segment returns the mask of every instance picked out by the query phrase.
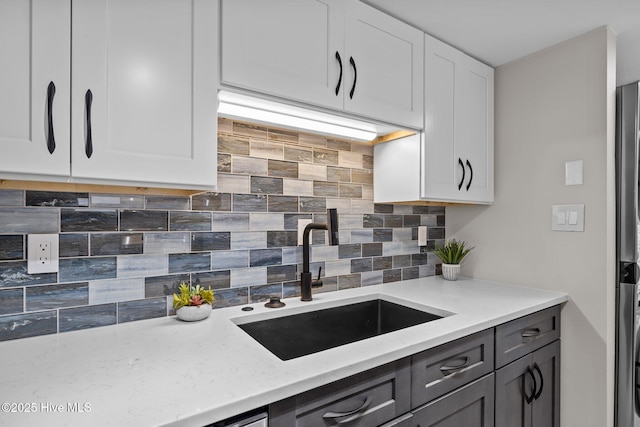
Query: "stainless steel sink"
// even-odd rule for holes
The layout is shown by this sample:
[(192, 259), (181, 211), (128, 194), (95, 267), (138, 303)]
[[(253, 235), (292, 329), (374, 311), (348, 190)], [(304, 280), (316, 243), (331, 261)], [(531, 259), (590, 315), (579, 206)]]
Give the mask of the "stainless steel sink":
[(381, 299), (367, 301), (251, 322), (238, 325), (241, 329), (282, 360), (288, 360), (358, 341), (395, 331), (442, 318), (442, 316)]

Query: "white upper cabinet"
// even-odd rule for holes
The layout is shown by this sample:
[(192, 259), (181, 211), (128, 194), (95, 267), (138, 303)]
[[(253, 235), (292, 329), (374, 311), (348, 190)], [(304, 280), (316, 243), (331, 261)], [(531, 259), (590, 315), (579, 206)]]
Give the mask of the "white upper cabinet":
[(425, 107), (424, 152), (423, 157), (425, 164), (421, 193), (422, 198), (427, 199), (481, 203), (493, 203), (493, 124), (494, 70), (459, 51), (427, 35), (425, 41)]
[(423, 128), (423, 42), (424, 36), (422, 32), (359, 1), (347, 2), (347, 21), (343, 65), (345, 77), (343, 92), (345, 109), (354, 113), (396, 124), (406, 125), (418, 129)]
[(342, 92), (336, 96), (339, 79), (340, 67), (335, 55), (343, 50), (344, 26), (344, 0), (222, 0), (221, 82), (227, 84), (257, 91), (298, 101), (302, 101), (332, 108), (342, 108)]
[(277, 0), (266, 2), (262, 0), (222, 0), (222, 50), (221, 83), (291, 100), (347, 112), (395, 124), (421, 129), (423, 112), (423, 34), (418, 30), (356, 0)]
[(78, 0), (73, 3), (72, 71), (72, 141), (72, 176), (79, 178), (106, 179), (173, 184), (210, 186), (215, 183), (216, 167), (217, 86), (216, 81), (216, 30), (217, 6), (215, 1), (205, 0)]
[(421, 136), (415, 136), (376, 145), (374, 149), (374, 202), (403, 202), (416, 201), (489, 204), (494, 201), (494, 137), (493, 133), (494, 109), (494, 69), (427, 35), (425, 41), (425, 93), (424, 130)]
[[(0, 141), (15, 157), (13, 163), (3, 158), (0, 162), (0, 173), (21, 173), (17, 178), (36, 180), (47, 174), (54, 179), (85, 183), (187, 188), (213, 188), (216, 183), (217, 147), (217, 41), (218, 3), (214, 0), (75, 0), (33, 0), (33, 19), (21, 15), (30, 9), (26, 0), (4, 0), (0, 6), (0, 33), (21, 34), (16, 48), (11, 43), (0, 45), (0, 50), (11, 66), (9, 73), (0, 84), (11, 87), (10, 105), (18, 105), (0, 117)], [(57, 85), (53, 102), (53, 123), (56, 145), (53, 155), (47, 150), (48, 110), (47, 86), (51, 80)], [(56, 156), (57, 170), (49, 169), (46, 156)], [(3, 24), (11, 23), (21, 17), (21, 24), (8, 28)], [(29, 57), (29, 36), (34, 38), (34, 48)], [(16, 38), (3, 34), (3, 41)], [(8, 109), (2, 98), (0, 109)], [(30, 68), (33, 72), (30, 82), (28, 78)]]
[(71, 11), (70, 0), (1, 0), (0, 5), (0, 55), (3, 59), (0, 75), (0, 148), (0, 171), (10, 174), (20, 174), (24, 173), (68, 177), (70, 172), (69, 156), (70, 144), (69, 128), (70, 88), (70, 27)]

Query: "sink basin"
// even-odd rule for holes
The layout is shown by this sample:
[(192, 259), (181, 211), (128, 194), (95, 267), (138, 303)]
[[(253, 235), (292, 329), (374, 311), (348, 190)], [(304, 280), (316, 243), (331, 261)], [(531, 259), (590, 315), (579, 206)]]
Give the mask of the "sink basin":
[(251, 322), (238, 325), (241, 329), (282, 360), (288, 360), (384, 334), (442, 318), (442, 316), (381, 299), (367, 301)]

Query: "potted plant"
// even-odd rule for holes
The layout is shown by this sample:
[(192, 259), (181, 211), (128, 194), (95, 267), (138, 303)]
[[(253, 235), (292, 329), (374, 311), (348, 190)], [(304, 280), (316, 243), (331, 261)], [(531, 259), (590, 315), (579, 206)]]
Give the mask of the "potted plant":
[(465, 242), (452, 239), (444, 243), (444, 246), (440, 246), (436, 244), (434, 252), (442, 262), (442, 271), (444, 279), (449, 280), (457, 280), (460, 272), (460, 265), (465, 256), (474, 248), (467, 248)]
[(205, 319), (210, 315), (212, 308), (212, 303), (215, 299), (211, 288), (206, 289), (197, 284), (195, 288), (183, 281), (179, 286), (179, 294), (173, 293), (173, 306), (179, 319), (185, 321), (195, 321)]

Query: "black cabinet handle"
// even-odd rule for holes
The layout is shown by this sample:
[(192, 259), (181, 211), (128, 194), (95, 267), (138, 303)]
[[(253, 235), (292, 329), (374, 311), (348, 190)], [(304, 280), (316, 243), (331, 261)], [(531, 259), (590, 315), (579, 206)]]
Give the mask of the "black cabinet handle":
[(461, 159), (459, 157), (458, 159), (458, 164), (461, 166), (463, 174), (461, 179), (458, 185), (458, 190), (460, 191), (464, 182), (466, 173), (465, 171), (465, 167)]
[(91, 158), (93, 151), (92, 137), (91, 120), (91, 112), (92, 102), (93, 98), (91, 90), (87, 90), (85, 97), (86, 127), (86, 132), (85, 151), (87, 158)]
[(533, 329), (526, 330), (521, 333), (522, 338), (534, 338), (540, 335), (540, 331), (541, 332), (539, 328), (531, 328)]
[(372, 402), (372, 398), (368, 395), (362, 405), (355, 409), (351, 411), (343, 412), (326, 412), (322, 417), (326, 420), (331, 420), (338, 424), (343, 424), (350, 423), (360, 417), (354, 418), (350, 418), (335, 422), (336, 419), (341, 418), (348, 417), (359, 413), (364, 411), (370, 406)]
[(339, 93), (339, 92), (342, 80), (343, 72), (343, 68), (342, 61), (340, 55), (338, 51), (336, 51), (335, 56), (338, 62), (340, 67), (340, 71), (339, 78), (335, 91), (336, 97)]
[(470, 175), (468, 183), (466, 187), (466, 190), (469, 191), (473, 178), (473, 170), (471, 165), (468, 159), (466, 161), (466, 165), (468, 166), (470, 173)]
[(54, 97), (56, 92), (55, 84), (51, 81), (47, 88), (47, 146), (48, 150), (52, 155), (55, 150), (56, 146), (54, 134), (53, 119), (53, 115), (52, 110)]
[(462, 363), (455, 365), (449, 364), (443, 365), (440, 367), (440, 371), (446, 375), (457, 372), (461, 370), (467, 366), (469, 362), (469, 358), (465, 356), (466, 357), (458, 358), (460, 359), (456, 359), (453, 361), (462, 360)]
[(350, 91), (350, 99), (353, 99), (354, 92), (356, 87), (357, 79), (357, 70), (355, 62), (353, 58), (354, 57), (350, 57), (350, 63), (354, 71), (354, 76), (353, 83), (352, 87)]
[(536, 400), (540, 397), (543, 390), (544, 384), (543, 379), (543, 375), (537, 363), (534, 363), (534, 370), (537, 371), (538, 374), (540, 378), (540, 386), (539, 390), (535, 393), (534, 397)]
[(537, 384), (534, 373), (531, 368), (532, 367), (527, 366), (527, 368), (526, 373), (529, 374), (533, 382), (533, 389), (530, 396), (526, 394), (526, 380), (523, 379), (523, 393), (525, 397), (526, 403), (529, 404), (534, 400), (537, 388)]

